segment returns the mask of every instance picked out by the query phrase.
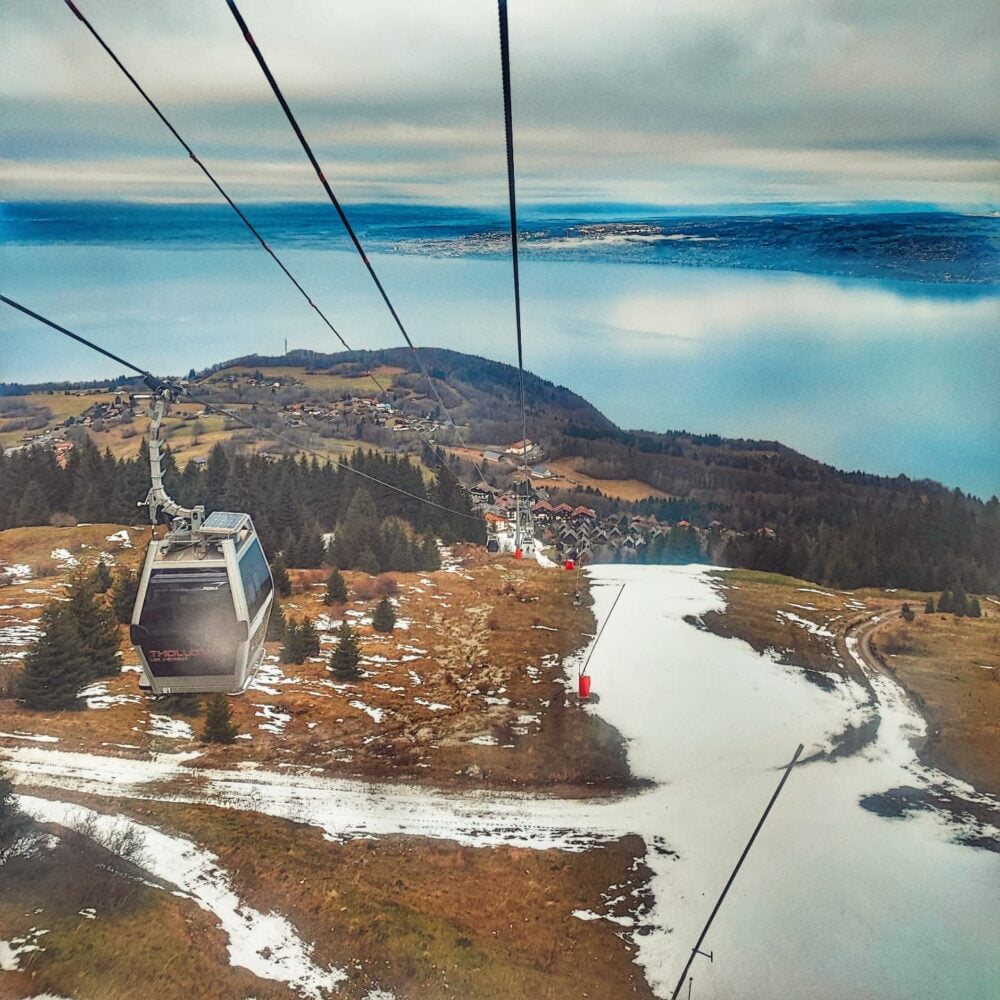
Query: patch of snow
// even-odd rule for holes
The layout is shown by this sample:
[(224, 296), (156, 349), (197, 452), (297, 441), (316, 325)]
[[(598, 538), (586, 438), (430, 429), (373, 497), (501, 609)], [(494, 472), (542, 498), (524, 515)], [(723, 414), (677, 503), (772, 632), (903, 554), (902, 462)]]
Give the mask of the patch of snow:
[(74, 557), (66, 548), (56, 548), (50, 552), (50, 559), (61, 562), (66, 567), (74, 567), (79, 565), (79, 560)]
[(105, 541), (120, 543), (123, 549), (132, 548), (132, 543), (127, 529), (121, 529), (121, 530), (105, 537)]
[(814, 635), (823, 637), (834, 638), (834, 633), (828, 629), (810, 620), (789, 612), (778, 610), (777, 613), (778, 620), (784, 619), (805, 628), (809, 632)]
[(172, 739), (193, 739), (194, 735), (191, 725), (181, 720), (177, 720), (165, 715), (151, 713), (149, 717), (149, 726), (148, 731), (151, 736)]
[(419, 698), (414, 698), (414, 702), (427, 708), (432, 711), (439, 711), (450, 710), (452, 706), (442, 703), (433, 702), (417, 697)]
[(108, 693), (106, 682), (96, 682), (82, 689), (77, 695), (78, 699), (85, 699), (88, 709), (107, 709), (115, 705), (134, 703), (140, 703), (144, 700), (141, 696), (132, 694), (121, 694), (113, 695)]
[(422, 684), (422, 680), (418, 674), (411, 670), (407, 672), (412, 686), (419, 686)]
[(16, 971), (20, 968), (19, 961), (19, 955), (46, 950), (36, 943), (40, 937), (49, 931), (45, 929), (37, 929), (33, 927), (25, 935), (12, 938), (8, 941), (0, 940), (0, 971)]
[(479, 735), (469, 739), (468, 743), (476, 745), (489, 746), (499, 746), (499, 740), (495, 737), (491, 735)]
[(168, 835), (122, 816), (108, 816), (77, 805), (21, 795), (21, 807), (38, 821), (77, 825), (80, 814), (95, 825), (98, 834), (107, 833), (122, 826), (135, 831), (145, 843), (145, 867), (155, 876), (177, 886), (181, 894), (217, 918), (228, 939), (230, 965), (241, 967), (266, 980), (286, 983), (303, 997), (319, 1000), (335, 990), (348, 976), (342, 969), (319, 967), (312, 959), (312, 946), (304, 942), (286, 918), (274, 912), (262, 913), (241, 901), (216, 856), (185, 839)]
[(47, 735), (31, 734), (23, 732), (17, 732), (11, 733), (0, 731), (0, 737), (14, 739), (24, 739), (35, 742), (44, 743), (54, 743), (59, 742), (59, 738), (54, 736)]
[(370, 716), (374, 722), (378, 723), (382, 722), (385, 715), (385, 710), (369, 706), (359, 700), (350, 700), (349, 705), (364, 712)]
[[(32, 577), (31, 567), (27, 564), (0, 565), (0, 570), (10, 577), (14, 585), (19, 584), (31, 579)], [(46, 593), (46, 591), (40, 591), (36, 590), (27, 592), (42, 593)]]
[(270, 732), (276, 735), (283, 735), (286, 727), (291, 718), (290, 714), (279, 711), (274, 706), (263, 704), (253, 706), (261, 710), (256, 712), (254, 716), (264, 718), (266, 721), (258, 725), (259, 729)]
[(827, 597), (834, 598), (838, 595), (814, 588), (797, 588), (797, 592), (812, 593)]

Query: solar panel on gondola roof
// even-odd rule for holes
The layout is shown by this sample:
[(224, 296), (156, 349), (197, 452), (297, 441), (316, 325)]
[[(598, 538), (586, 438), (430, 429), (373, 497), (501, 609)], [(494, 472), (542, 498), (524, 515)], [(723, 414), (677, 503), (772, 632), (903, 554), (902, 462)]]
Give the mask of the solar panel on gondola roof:
[(209, 533), (232, 534), (242, 527), (249, 518), (246, 513), (219, 511), (213, 511), (201, 525), (201, 530)]

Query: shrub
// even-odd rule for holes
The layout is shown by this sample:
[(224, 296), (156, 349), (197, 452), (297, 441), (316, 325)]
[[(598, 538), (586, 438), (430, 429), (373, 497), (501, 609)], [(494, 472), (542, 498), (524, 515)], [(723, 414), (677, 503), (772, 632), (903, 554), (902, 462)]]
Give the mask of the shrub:
[(381, 633), (391, 633), (395, 626), (396, 620), (396, 616), (394, 608), (388, 597), (383, 597), (377, 606), (373, 616), (372, 623), (374, 629)]
[(359, 668), (360, 656), (360, 648), (356, 637), (349, 623), (345, 620), (341, 625), (338, 631), (338, 644), (331, 654), (327, 668), (339, 679), (344, 680), (356, 679), (362, 675)]
[(208, 700), (205, 723), (201, 738), (202, 743), (212, 743), (229, 744), (233, 743), (238, 732), (238, 728), (233, 724), (230, 704), (226, 696), (220, 693), (212, 695)]

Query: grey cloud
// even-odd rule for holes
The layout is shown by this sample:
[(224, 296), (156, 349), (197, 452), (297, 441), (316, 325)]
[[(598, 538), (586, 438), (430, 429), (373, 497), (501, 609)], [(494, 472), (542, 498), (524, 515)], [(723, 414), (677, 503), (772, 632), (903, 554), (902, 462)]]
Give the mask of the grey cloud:
[[(682, 200), (713, 195), (722, 199), (764, 197), (905, 197), (981, 203), (996, 197), (989, 168), (996, 151), (996, 30), (986, 0), (844, 2), (829, 0), (634, 0), (588, 4), (562, 0), (511, 3), (514, 103), (520, 169), (535, 192), (579, 190), (582, 196)], [(440, 0), (422, 5), (396, 0), (347, 5), (307, 0), (244, 0), (241, 7), (299, 115), (331, 165), (397, 165), (407, 188), (450, 184), (475, 201), (491, 200), (503, 169), (495, 11), (491, 1)], [(194, 4), (181, 0), (141, 6), (124, 0), (81, 0), (81, 5), (199, 151), (210, 157), (254, 163), (294, 162), (301, 155), (223, 4)], [(45, 164), (170, 157), (171, 141), (75, 18), (60, 3), (8, 0), (3, 15), (8, 57), (0, 71), (11, 159)], [(125, 193), (148, 198), (150, 187), (134, 179)], [(371, 189), (384, 192), (391, 179), (379, 170)], [(18, 180), (14, 196), (32, 193)]]

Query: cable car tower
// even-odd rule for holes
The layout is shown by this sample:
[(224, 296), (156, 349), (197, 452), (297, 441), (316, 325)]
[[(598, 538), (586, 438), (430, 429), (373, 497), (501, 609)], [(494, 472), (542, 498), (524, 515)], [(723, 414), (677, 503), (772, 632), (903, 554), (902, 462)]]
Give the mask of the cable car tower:
[(273, 581), (252, 520), (248, 513), (216, 511), (206, 518), (204, 506), (182, 507), (168, 495), (163, 485), (161, 450), (161, 426), (170, 403), (184, 393), (181, 388), (148, 376), (144, 380), (149, 388), (149, 449), (151, 486), (141, 506), (147, 506), (152, 524), (159, 524), (161, 511), (170, 516), (170, 527), (165, 536), (150, 543), (138, 588), (129, 635), (139, 651), (146, 680), (153, 694), (221, 692), (238, 694), (249, 683), (263, 653), (266, 630), (273, 599)]

